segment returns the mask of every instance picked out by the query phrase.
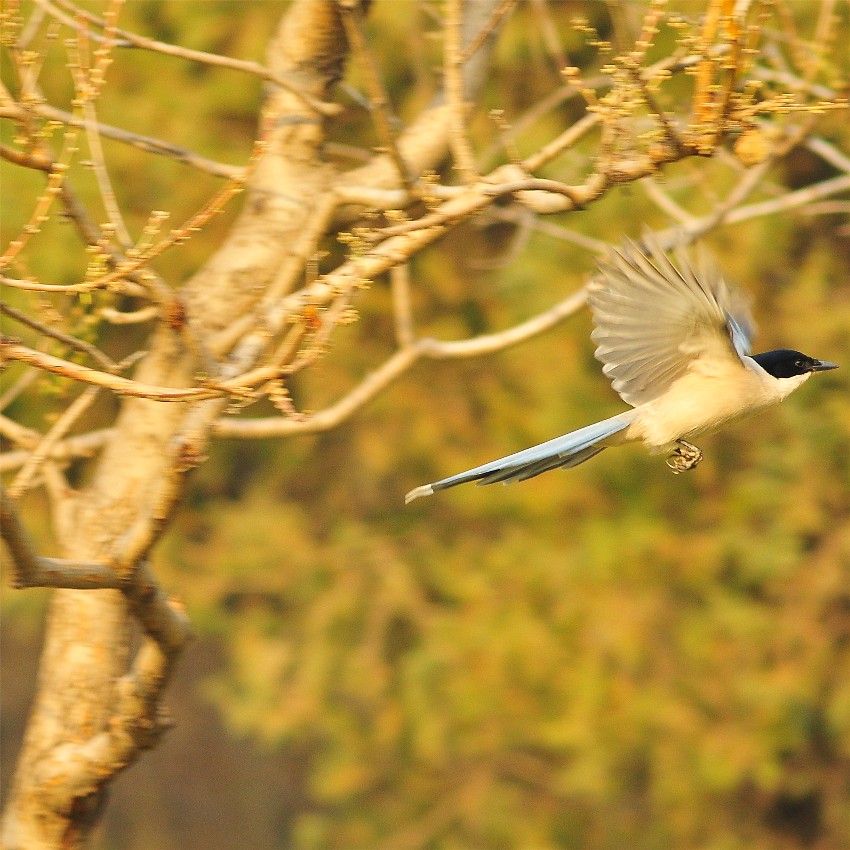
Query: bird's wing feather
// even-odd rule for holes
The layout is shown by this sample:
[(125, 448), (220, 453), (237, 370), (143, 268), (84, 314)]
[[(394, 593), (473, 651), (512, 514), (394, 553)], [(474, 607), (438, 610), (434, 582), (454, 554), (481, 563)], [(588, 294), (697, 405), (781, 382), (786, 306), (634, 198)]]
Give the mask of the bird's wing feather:
[(690, 369), (712, 370), (714, 364), (727, 366), (748, 354), (754, 328), (745, 300), (740, 292), (728, 286), (717, 270), (704, 261), (698, 269), (683, 248), (675, 252), (675, 265), (653, 237), (646, 235), (643, 240), (646, 252), (629, 240), (622, 249), (614, 251), (589, 289), (589, 301), (596, 326), (591, 338), (598, 344), (596, 355), (620, 396), (630, 405), (637, 406), (658, 397)]

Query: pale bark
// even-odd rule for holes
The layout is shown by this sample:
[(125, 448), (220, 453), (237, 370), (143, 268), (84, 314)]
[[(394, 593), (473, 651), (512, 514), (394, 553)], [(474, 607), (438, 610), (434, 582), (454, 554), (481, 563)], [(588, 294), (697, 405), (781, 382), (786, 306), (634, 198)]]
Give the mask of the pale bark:
[[(24, 850), (82, 847), (102, 805), (107, 781), (155, 740), (163, 722), (157, 704), (140, 717), (121, 690), (127, 686), (129, 610), (127, 597), (116, 590), (58, 590), (51, 603), (36, 695), (3, 823), (3, 847)], [(267, 111), (275, 117), (266, 152), (261, 155), (252, 177), (243, 214), (222, 247), (183, 290), (182, 300), (194, 334), (204, 340), (255, 305), (335, 174), (322, 160), (323, 117), (292, 92), (279, 88), (268, 97)], [(209, 430), (224, 403), (218, 400), (194, 405), (129, 399), (124, 402), (112, 434), (99, 459), (90, 485), (76, 497), (73, 527), (63, 542), (64, 557), (80, 561), (116, 561), (121, 571), (135, 571), (163, 527), (177, 497), (183, 474), (203, 453)], [(296, 75), (304, 91), (323, 102), (342, 71), (346, 44), (336, 4), (330, 0), (300, 0), (289, 9), (268, 48), (268, 68), (283, 75)], [(172, 387), (190, 386), (201, 364), (178, 332), (163, 327), (135, 377), (139, 382)]]

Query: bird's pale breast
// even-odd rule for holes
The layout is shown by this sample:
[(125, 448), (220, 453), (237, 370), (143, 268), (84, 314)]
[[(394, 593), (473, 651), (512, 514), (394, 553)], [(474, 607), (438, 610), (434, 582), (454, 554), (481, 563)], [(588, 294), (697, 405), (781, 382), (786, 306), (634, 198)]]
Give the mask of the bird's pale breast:
[(647, 403), (636, 410), (637, 418), (626, 434), (631, 439), (641, 440), (654, 452), (666, 451), (679, 439), (687, 440), (715, 430), (729, 422), (759, 410), (779, 400), (763, 376), (748, 368), (732, 363), (728, 368), (714, 370), (709, 374), (692, 371), (683, 376), (662, 396)]

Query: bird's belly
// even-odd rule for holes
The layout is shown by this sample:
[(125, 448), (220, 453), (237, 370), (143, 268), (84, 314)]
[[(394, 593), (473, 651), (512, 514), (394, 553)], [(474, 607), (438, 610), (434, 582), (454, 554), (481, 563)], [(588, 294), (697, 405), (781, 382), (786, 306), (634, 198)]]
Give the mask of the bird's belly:
[(759, 409), (767, 404), (755, 386), (736, 387), (727, 381), (699, 376), (687, 376), (675, 384), (667, 393), (641, 407), (634, 423), (626, 435), (631, 439), (641, 439), (651, 451), (660, 452), (670, 448), (680, 439), (687, 440), (713, 431), (728, 423)]

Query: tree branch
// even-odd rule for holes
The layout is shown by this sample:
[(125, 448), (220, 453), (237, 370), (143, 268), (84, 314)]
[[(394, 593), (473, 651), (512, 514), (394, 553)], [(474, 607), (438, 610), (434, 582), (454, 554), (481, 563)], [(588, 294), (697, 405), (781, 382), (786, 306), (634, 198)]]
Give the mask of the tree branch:
[(0, 531), (10, 553), (15, 569), (13, 585), (18, 588), (46, 587), (80, 589), (118, 589), (120, 585), (119, 575), (105, 563), (71, 561), (38, 556), (25, 530), (19, 520), (13, 500), (4, 489), (0, 489)]
[(463, 183), (469, 184), (477, 179), (477, 170), (474, 156), (466, 125), (468, 106), (465, 96), (463, 78), (464, 53), (462, 39), (463, 0), (448, 0), (446, 10), (444, 65), (445, 92), (450, 111), (450, 143), (456, 167)]
[(54, 329), (20, 311), (8, 304), (0, 302), (0, 314), (4, 314), (36, 331), (40, 334), (51, 338), (68, 347), (86, 354), (98, 363), (103, 370), (112, 371), (116, 366), (115, 362), (93, 345), (77, 338)]
[[(58, 460), (63, 461), (83, 457), (90, 457), (107, 442), (114, 430), (110, 428), (106, 428), (67, 438), (52, 446), (47, 456), (51, 460)], [(24, 464), (32, 452), (28, 451), (20, 451), (4, 452), (0, 458), (0, 472), (7, 472), (18, 468)]]
[[(300, 99), (309, 107), (322, 115), (331, 116), (338, 114), (340, 108), (337, 104), (327, 103), (316, 98), (305, 91), (300, 81), (288, 74), (274, 71), (258, 63), (200, 51), (148, 38), (116, 27), (113, 33), (121, 40), (117, 44), (118, 48), (130, 46), (184, 59), (188, 61), (234, 70), (249, 74), (274, 83)], [(67, 9), (77, 16), (103, 27), (103, 20), (65, 0), (56, 0), (56, 5)], [(36, 1), (56, 17), (57, 10), (54, 5), (47, 0)]]
[(178, 402), (211, 398), (221, 395), (221, 391), (213, 389), (191, 388), (184, 389), (153, 386), (94, 369), (32, 349), (3, 336), (0, 340), (0, 356), (25, 363), (48, 372), (66, 377), (81, 382), (109, 389), (120, 395), (169, 402)]
[[(59, 121), (70, 126), (84, 128), (94, 127), (100, 136), (124, 143), (149, 153), (165, 156), (211, 175), (228, 179), (241, 179), (244, 175), (244, 167), (221, 163), (202, 156), (186, 148), (161, 139), (136, 133), (100, 122), (94, 123), (45, 103), (32, 105), (32, 110), (36, 115), (51, 120)], [(18, 119), (22, 112), (18, 106), (0, 106), (0, 117)], [(32, 162), (22, 161), (22, 155), (13, 149), (8, 149), (18, 154), (19, 164), (37, 168), (42, 167)], [(49, 164), (40, 170), (46, 170), (50, 168)]]
[(88, 387), (67, 407), (34, 449), (9, 488), (9, 494), (12, 499), (17, 499), (29, 488), (37, 472), (48, 456), (52, 448), (90, 407), (96, 398), (99, 388), (95, 387)]
[(220, 419), (215, 426), (216, 434), (221, 437), (255, 439), (321, 432), (335, 427), (347, 419), (421, 359), (458, 359), (489, 354), (523, 342), (550, 329), (567, 317), (576, 313), (586, 303), (586, 290), (582, 288), (547, 310), (522, 323), (500, 332), (457, 341), (439, 341), (427, 338), (420, 339), (400, 349), (345, 396), (330, 407), (305, 419), (299, 420), (276, 417), (249, 419)]
[(398, 172), (400, 183), (408, 190), (412, 188), (416, 180), (402, 156), (397, 140), (393, 117), (390, 111), (390, 103), (381, 81), (376, 63), (368, 44), (363, 27), (363, 11), (359, 0), (338, 0), (348, 39), (363, 67), (369, 97), (370, 111), (377, 129), (381, 145), (389, 154)]

